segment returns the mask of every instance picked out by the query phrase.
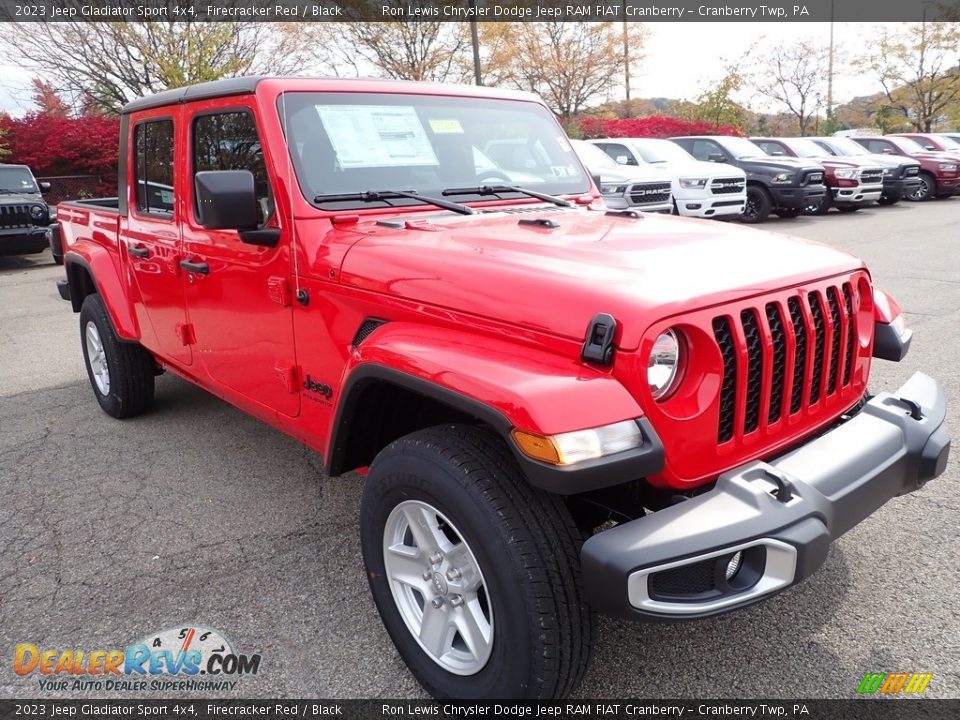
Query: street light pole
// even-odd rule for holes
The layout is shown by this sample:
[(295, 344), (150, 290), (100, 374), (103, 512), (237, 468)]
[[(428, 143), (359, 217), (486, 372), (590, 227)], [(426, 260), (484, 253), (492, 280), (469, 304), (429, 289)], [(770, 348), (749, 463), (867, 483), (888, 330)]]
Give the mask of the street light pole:
[[(483, 85), (482, 79), (479, 47), (478, 28), (476, 19), (471, 19), (470, 24), (471, 39), (472, 45), (475, 83), (478, 87)], [(476, 7), (476, 0), (470, 0), (469, 5), (470, 9), (475, 11)]]
[(629, 48), (628, 25), (626, 19), (623, 22), (623, 32), (622, 36), (623, 44), (625, 91), (625, 114), (630, 115), (630, 101), (631, 97), (630, 78), (630, 59)]
[(829, 37), (828, 68), (828, 79), (826, 109), (827, 120), (832, 119), (833, 107), (833, 75), (834, 53), (834, 4), (835, 0), (831, 0), (830, 28)]

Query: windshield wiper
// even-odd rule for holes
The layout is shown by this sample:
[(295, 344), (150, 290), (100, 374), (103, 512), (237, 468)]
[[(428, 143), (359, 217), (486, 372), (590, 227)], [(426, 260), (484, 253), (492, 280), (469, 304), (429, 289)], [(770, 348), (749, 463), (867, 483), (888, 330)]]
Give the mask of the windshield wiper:
[(499, 195), (506, 192), (519, 193), (548, 202), (561, 207), (570, 207), (574, 204), (564, 199), (555, 196), (542, 193), (531, 190), (518, 186), (494, 185), (495, 186), (486, 185), (484, 186), (446, 189), (441, 193), (446, 196), (469, 194), (480, 195)]
[(464, 215), (471, 215), (477, 212), (468, 206), (453, 202), (421, 195), (414, 191), (406, 191), (386, 190), (384, 191), (368, 191), (352, 193), (330, 194), (321, 194), (316, 196), (313, 201), (315, 203), (353, 201), (370, 202), (406, 198), (413, 199)]

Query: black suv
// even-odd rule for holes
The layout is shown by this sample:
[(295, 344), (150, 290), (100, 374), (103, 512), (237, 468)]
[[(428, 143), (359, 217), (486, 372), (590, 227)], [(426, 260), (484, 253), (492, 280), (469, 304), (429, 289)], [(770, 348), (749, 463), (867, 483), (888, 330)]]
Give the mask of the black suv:
[(37, 183), (29, 167), (22, 165), (0, 165), (0, 256), (40, 253), (48, 246), (48, 227), (51, 222), (49, 207), (42, 197), (42, 193), (50, 189), (49, 183)]
[(727, 163), (740, 168), (746, 173), (747, 185), (746, 207), (741, 217), (744, 222), (753, 223), (763, 222), (772, 212), (783, 218), (793, 218), (799, 216), (806, 207), (820, 203), (825, 192), (823, 167), (809, 160), (768, 155), (759, 147), (745, 138), (730, 136), (691, 136), (670, 138), (698, 160)]

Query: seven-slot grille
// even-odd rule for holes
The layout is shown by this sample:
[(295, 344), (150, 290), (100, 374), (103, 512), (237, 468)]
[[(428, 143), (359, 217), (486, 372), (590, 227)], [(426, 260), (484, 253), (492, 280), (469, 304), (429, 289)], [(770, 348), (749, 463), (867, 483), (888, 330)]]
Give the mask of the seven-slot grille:
[[(849, 281), (809, 292), (788, 297), (785, 302), (775, 301), (744, 309), (738, 314), (717, 316), (712, 320), (713, 331), (723, 362), (717, 434), (718, 442), (725, 443), (738, 436), (755, 432), (761, 424), (770, 425), (807, 407), (825, 401), (850, 384), (855, 356), (856, 319), (853, 310), (853, 290)], [(770, 377), (769, 392), (763, 393), (764, 379)]]
[(628, 191), (631, 202), (638, 204), (661, 203), (669, 200), (671, 186), (669, 182), (662, 183), (642, 183), (631, 185)]
[(879, 168), (869, 168), (861, 171), (860, 176), (860, 180), (861, 184), (880, 184), (883, 180), (883, 170)]
[(29, 212), (30, 205), (4, 205), (0, 207), (0, 227), (7, 228), (12, 228), (31, 227), (33, 224)]
[(712, 194), (725, 194), (740, 193), (744, 191), (745, 187), (745, 179), (732, 177), (726, 178), (718, 178), (713, 180), (710, 184), (710, 189)]

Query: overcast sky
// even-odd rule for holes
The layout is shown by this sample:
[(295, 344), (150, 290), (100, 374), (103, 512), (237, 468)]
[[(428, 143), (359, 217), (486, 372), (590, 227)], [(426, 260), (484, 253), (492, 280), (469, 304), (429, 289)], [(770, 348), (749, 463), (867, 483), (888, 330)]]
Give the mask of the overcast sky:
[[(664, 97), (693, 100), (710, 81), (718, 79), (721, 73), (720, 59), (733, 60), (739, 58), (753, 45), (784, 44), (808, 39), (826, 45), (829, 37), (829, 23), (757, 23), (716, 22), (712, 23), (648, 23), (650, 34), (641, 73), (632, 79), (632, 96), (637, 97)], [(21, 115), (30, 109), (30, 74), (18, 66), (0, 65), (0, 109), (14, 115)], [(883, 26), (875, 23), (837, 23), (834, 27), (835, 48), (852, 56), (862, 55), (877, 37)], [(876, 81), (860, 76), (839, 63), (835, 67), (834, 100), (839, 104), (855, 96), (869, 94), (881, 90)], [(770, 111), (777, 109), (763, 99), (746, 92), (739, 99), (755, 110)]]

